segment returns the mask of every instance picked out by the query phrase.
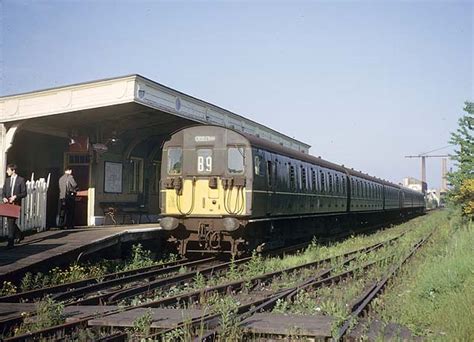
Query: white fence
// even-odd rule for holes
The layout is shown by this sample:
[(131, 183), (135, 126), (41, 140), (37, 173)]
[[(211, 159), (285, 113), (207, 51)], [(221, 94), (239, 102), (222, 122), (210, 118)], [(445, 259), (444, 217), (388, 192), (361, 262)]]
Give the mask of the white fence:
[[(34, 230), (41, 231), (45, 230), (46, 226), (47, 195), (50, 179), (50, 173), (47, 179), (43, 178), (34, 181), (34, 174), (32, 174), (31, 179), (26, 182), (27, 196), (22, 201), (22, 207), (20, 217), (17, 223), (19, 227), (22, 231)], [(6, 221), (4, 218), (2, 228), (0, 231), (0, 236), (7, 236), (8, 234), (6, 225)]]

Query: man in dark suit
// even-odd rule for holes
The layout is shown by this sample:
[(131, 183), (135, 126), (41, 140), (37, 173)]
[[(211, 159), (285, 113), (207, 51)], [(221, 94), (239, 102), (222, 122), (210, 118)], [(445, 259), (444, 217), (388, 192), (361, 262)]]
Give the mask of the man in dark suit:
[[(7, 173), (8, 177), (6, 178), (5, 183), (3, 187), (3, 202), (12, 204), (21, 205), (21, 200), (27, 195), (25, 179), (17, 175), (17, 166), (14, 164), (7, 164)], [(11, 249), (14, 245), (14, 240), (17, 235), (20, 242), (24, 238), (23, 233), (17, 226), (15, 218), (7, 218), (8, 230), (8, 243), (7, 247)]]
[(63, 176), (59, 180), (59, 187), (60, 193), (59, 197), (61, 205), (60, 212), (60, 216), (59, 225), (63, 230), (66, 226), (67, 229), (74, 229), (75, 200), (78, 189), (78, 186), (72, 174), (72, 169), (69, 167), (67, 167)]

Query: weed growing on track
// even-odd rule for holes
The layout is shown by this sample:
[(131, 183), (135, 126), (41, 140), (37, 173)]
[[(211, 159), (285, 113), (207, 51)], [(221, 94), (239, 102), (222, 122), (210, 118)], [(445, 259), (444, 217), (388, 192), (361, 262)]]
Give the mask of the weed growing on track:
[(201, 273), (197, 272), (196, 276), (193, 279), (193, 284), (195, 288), (199, 289), (204, 287), (205, 285), (205, 279), (203, 275)]
[(237, 312), (239, 303), (235, 301), (232, 297), (220, 297), (213, 305), (213, 309), (220, 314), (220, 319), (219, 323), (220, 327), (219, 334), (221, 340), (226, 341), (240, 341), (240, 329), (237, 323)]
[(17, 287), (12, 283), (8, 281), (5, 281), (3, 284), (2, 288), (0, 290), (0, 296), (4, 296), (11, 295), (15, 294), (17, 291)]
[(41, 300), (35, 303), (36, 315), (32, 316), (26, 313), (22, 313), (24, 321), (15, 331), (15, 335), (19, 335), (43, 329), (64, 323), (64, 304), (56, 302), (52, 299), (47, 296)]
[(149, 335), (151, 327), (151, 325), (153, 321), (153, 315), (151, 309), (148, 309), (140, 316), (135, 319), (133, 323), (132, 333), (135, 335), (141, 336), (145, 336)]
[(122, 270), (125, 271), (132, 270), (145, 267), (150, 266), (157, 264), (157, 262), (152, 258), (152, 254), (150, 250), (145, 250), (140, 243), (132, 246), (132, 255), (130, 260), (123, 266)]
[(93, 264), (88, 263), (84, 264), (73, 264), (65, 269), (55, 267), (46, 274), (39, 272), (35, 274), (27, 272), (22, 279), (18, 287), (13, 284), (8, 282), (4, 282), (3, 286), (0, 290), (0, 296), (3, 296), (20, 292), (77, 281), (94, 277), (100, 281), (101, 277), (109, 273), (126, 271), (178, 260), (176, 255), (171, 255), (164, 259), (159, 261), (153, 260), (151, 251), (144, 249), (141, 244), (132, 245), (132, 251), (130, 259), (123, 261), (112, 261), (106, 260)]

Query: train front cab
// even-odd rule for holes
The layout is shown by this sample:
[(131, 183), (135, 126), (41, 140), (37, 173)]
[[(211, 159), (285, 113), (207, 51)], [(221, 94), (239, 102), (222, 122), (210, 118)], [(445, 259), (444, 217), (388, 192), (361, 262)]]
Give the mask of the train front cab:
[(178, 249), (181, 254), (194, 251), (215, 252), (223, 250), (235, 254), (239, 246), (239, 232), (246, 225), (246, 219), (251, 213), (252, 160), (250, 143), (245, 137), (231, 130), (214, 126), (194, 126), (177, 132), (163, 145), (162, 169), (160, 186), (162, 219), (161, 224), (164, 229), (170, 231), (170, 241), (178, 243)]

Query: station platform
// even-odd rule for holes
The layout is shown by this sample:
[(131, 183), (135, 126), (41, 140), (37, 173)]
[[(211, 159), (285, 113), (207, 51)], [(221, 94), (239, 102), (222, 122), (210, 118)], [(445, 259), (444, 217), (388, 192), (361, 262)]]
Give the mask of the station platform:
[(11, 249), (6, 249), (6, 242), (0, 245), (0, 284), (7, 280), (16, 282), (27, 272), (43, 272), (56, 266), (60, 266), (76, 260), (80, 261), (86, 256), (98, 251), (117, 245), (161, 238), (161, 229), (158, 223), (153, 224), (143, 224), (103, 227), (87, 227), (68, 230), (51, 230), (34, 234), (26, 237), (23, 241)]

